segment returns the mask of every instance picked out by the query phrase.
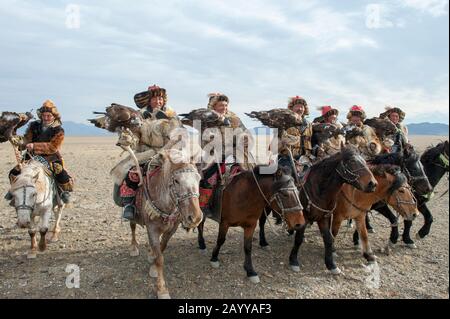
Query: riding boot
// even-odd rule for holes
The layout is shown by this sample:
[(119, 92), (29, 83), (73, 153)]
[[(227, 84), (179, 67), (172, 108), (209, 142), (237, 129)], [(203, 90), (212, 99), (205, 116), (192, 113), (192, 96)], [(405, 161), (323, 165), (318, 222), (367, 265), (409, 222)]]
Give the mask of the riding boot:
[(62, 184), (60, 182), (58, 189), (59, 195), (61, 199), (64, 204), (67, 204), (71, 202), (71, 194), (70, 194), (73, 190), (73, 181), (71, 178), (70, 181), (66, 183)]
[(136, 207), (134, 204), (134, 197), (123, 197), (122, 200), (124, 206), (123, 213), (122, 217), (125, 219), (130, 220), (130, 221), (135, 219), (136, 215)]
[(9, 190), (6, 195), (4, 197), (5, 200), (10, 201), (13, 199), (13, 196), (11, 192)]

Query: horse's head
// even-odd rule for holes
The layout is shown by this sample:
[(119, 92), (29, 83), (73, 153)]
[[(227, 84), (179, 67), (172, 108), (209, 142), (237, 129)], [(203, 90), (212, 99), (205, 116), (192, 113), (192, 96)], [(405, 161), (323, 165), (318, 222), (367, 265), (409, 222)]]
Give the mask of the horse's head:
[(433, 189), (428, 179), (421, 162), (418, 153), (414, 149), (412, 145), (406, 144), (403, 151), (403, 170), (408, 178), (408, 182), (416, 192), (419, 195), (425, 195), (431, 192)]
[(340, 161), (336, 169), (338, 173), (345, 183), (349, 184), (360, 190), (364, 192), (374, 192), (378, 183), (372, 173), (368, 167), (366, 162), (354, 146), (348, 145), (340, 154)]
[(166, 176), (164, 179), (168, 186), (168, 191), (171, 199), (180, 212), (181, 218), (181, 222), (184, 228), (192, 229), (198, 226), (203, 219), (203, 215), (199, 203), (199, 191), (200, 175), (195, 165), (188, 161), (184, 163), (185, 156), (178, 151), (172, 150), (169, 152), (163, 152), (162, 155), (164, 159), (163, 170)]
[(21, 173), (12, 183), (10, 192), (13, 196), (18, 219), (17, 224), (20, 228), (29, 228), (31, 223), (31, 217), (35, 207), (39, 186), (38, 184), (41, 171), (37, 169), (37, 166), (24, 164), (22, 167)]
[(290, 168), (285, 166), (280, 166), (275, 175), (275, 181), (272, 187), (272, 193), (274, 194), (270, 202), (273, 202), (273, 207), (276, 211), (280, 212), (282, 217), (285, 221), (289, 230), (297, 230), (305, 225), (305, 221), (297, 187), (292, 176), (292, 172)]
[(419, 212), (417, 208), (417, 203), (413, 193), (407, 181), (406, 176), (402, 173), (398, 167), (396, 168), (394, 167), (386, 170), (386, 174), (387, 178), (391, 182), (391, 186), (388, 191), (388, 196), (387, 203), (395, 209), (404, 219), (408, 220), (412, 220), (417, 217)]

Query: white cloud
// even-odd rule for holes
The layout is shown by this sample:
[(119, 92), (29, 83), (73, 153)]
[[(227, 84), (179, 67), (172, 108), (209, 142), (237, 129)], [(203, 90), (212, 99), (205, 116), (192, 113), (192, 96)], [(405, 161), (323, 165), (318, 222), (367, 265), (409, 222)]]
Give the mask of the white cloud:
[(411, 8), (419, 10), (430, 14), (433, 16), (437, 17), (441, 16), (448, 15), (449, 9), (449, 0), (397, 0), (402, 6)]
[[(312, 0), (308, 1), (287, 0), (283, 1), (254, 0), (138, 1), (125, 5), (120, 1), (111, 0), (106, 4), (96, 1), (81, 1), (81, 27), (78, 31), (65, 29), (64, 5), (47, 6), (40, 2), (3, 0), (0, 4), (0, 28), (2, 56), (0, 67), (3, 76), (0, 80), (0, 100), (10, 105), (28, 106), (50, 97), (61, 103), (66, 118), (80, 121), (86, 118), (94, 108), (98, 110), (112, 101), (133, 106), (133, 94), (145, 89), (147, 85), (156, 83), (169, 89), (170, 105), (181, 113), (205, 105), (207, 92), (222, 91), (230, 96), (232, 108), (245, 118), (243, 113), (255, 108), (284, 107), (288, 97), (297, 94), (304, 95), (313, 107), (326, 104), (337, 105), (343, 113), (351, 105), (356, 103), (366, 106), (370, 115), (377, 115), (386, 104), (397, 104), (405, 107), (411, 116), (419, 116), (425, 109), (435, 112), (448, 105), (448, 76), (430, 82), (429, 74), (438, 76), (449, 63), (436, 54), (436, 48), (428, 47), (421, 51), (413, 49), (420, 38), (414, 40), (383, 38), (385, 32), (375, 32), (366, 27), (364, 5), (341, 9), (336, 5)], [(402, 8), (397, 4), (381, 12), (388, 22), (379, 23), (379, 27), (399, 26), (402, 17), (395, 15)], [(425, 72), (402, 73), (408, 66)], [(389, 41), (400, 41), (406, 49), (398, 49)], [(387, 68), (390, 72), (387, 80), (382, 74)], [(405, 74), (421, 77), (411, 81)], [(27, 87), (27, 95), (19, 94)], [(437, 56), (436, 62), (428, 57)]]

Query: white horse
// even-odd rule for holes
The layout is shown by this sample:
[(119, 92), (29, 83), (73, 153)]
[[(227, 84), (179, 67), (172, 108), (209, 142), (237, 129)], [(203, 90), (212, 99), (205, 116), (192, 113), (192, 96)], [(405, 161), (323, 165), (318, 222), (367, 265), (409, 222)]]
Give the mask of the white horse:
[[(22, 163), (21, 174), (12, 181), (10, 192), (12, 194), (18, 219), (17, 224), (20, 228), (27, 228), (31, 239), (31, 248), (27, 255), (28, 260), (36, 258), (38, 246), (41, 253), (46, 250), (46, 237), (49, 227), (49, 223), (52, 211), (54, 212), (56, 221), (52, 233), (51, 241), (58, 241), (58, 236), (61, 230), (59, 225), (64, 205), (58, 197), (55, 182), (53, 178), (43, 164), (34, 160), (26, 162)], [(38, 245), (37, 244), (36, 233), (38, 231), (42, 234)]]

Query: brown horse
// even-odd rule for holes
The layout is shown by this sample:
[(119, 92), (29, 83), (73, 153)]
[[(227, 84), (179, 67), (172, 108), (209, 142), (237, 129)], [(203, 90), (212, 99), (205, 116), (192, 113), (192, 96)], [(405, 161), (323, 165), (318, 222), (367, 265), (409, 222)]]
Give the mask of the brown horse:
[(136, 224), (146, 226), (150, 245), (149, 260), (151, 265), (149, 275), (157, 280), (157, 296), (161, 299), (168, 299), (170, 296), (164, 280), (163, 269), (164, 258), (163, 253), (169, 240), (176, 231), (180, 223), (187, 229), (192, 229), (198, 226), (204, 216), (199, 205), (199, 188), (200, 176), (194, 164), (190, 163), (180, 163), (174, 159), (179, 157), (174, 150), (164, 150), (159, 153), (158, 161), (161, 165), (156, 173), (148, 172), (143, 185), (139, 190), (137, 196), (137, 206), (140, 213), (138, 219), (130, 223), (132, 232), (131, 255), (135, 256), (139, 255), (138, 245), (135, 234)]
[[(215, 268), (219, 268), (219, 262), (218, 257), (221, 246), (224, 244), (229, 227), (234, 227), (241, 226), (244, 230), (244, 243), (245, 259), (244, 268), (250, 281), (254, 283), (259, 283), (260, 279), (254, 269), (252, 263), (251, 253), (252, 249), (252, 241), (257, 222), (265, 208), (269, 207), (280, 214), (287, 225), (288, 229), (296, 230), (305, 227), (305, 222), (297, 188), (291, 175), (291, 170), (288, 168), (278, 168), (275, 174), (260, 174), (260, 167), (257, 167), (251, 171), (246, 171), (234, 177), (230, 184), (223, 190), (222, 209), (217, 244), (212, 254), (211, 265)], [(204, 251), (206, 248), (203, 236), (204, 219), (198, 228), (198, 236), (199, 248)]]
[(409, 185), (408, 185), (406, 176), (401, 173), (401, 168), (393, 165), (385, 165), (383, 164), (370, 167), (378, 183), (376, 191), (372, 193), (365, 193), (356, 189), (350, 185), (343, 185), (339, 194), (336, 209), (333, 214), (332, 231), (333, 237), (337, 237), (341, 223), (346, 219), (355, 219), (357, 230), (362, 241), (363, 256), (369, 262), (375, 262), (376, 258), (372, 251), (369, 243), (365, 219), (367, 212), (370, 211), (373, 204), (382, 201), (391, 206), (407, 220), (412, 220), (418, 215), (417, 203)]
[[(304, 182), (300, 187), (300, 199), (304, 209), (306, 221), (310, 223), (317, 222), (322, 235), (325, 247), (325, 263), (327, 268), (333, 274), (341, 274), (340, 270), (335, 264), (332, 253), (333, 243), (333, 238), (330, 231), (331, 217), (336, 207), (337, 197), (342, 185), (345, 183), (349, 184), (365, 192), (374, 192), (377, 186), (377, 182), (372, 173), (367, 166), (366, 162), (355, 147), (351, 146), (346, 146), (341, 152), (331, 156), (313, 165), (309, 170), (304, 178)], [(304, 239), (305, 226), (296, 231), (294, 244), (289, 258), (289, 262), (292, 270), (297, 272), (300, 271), (298, 259), (298, 251)]]

